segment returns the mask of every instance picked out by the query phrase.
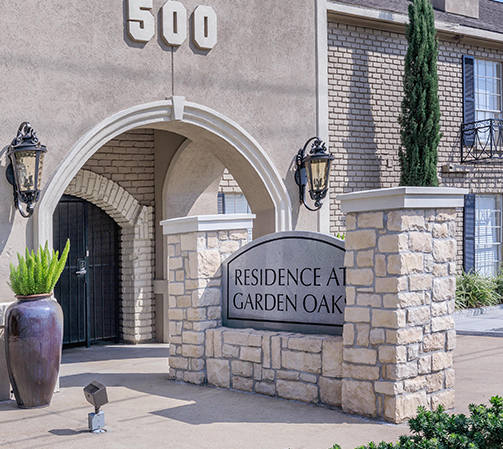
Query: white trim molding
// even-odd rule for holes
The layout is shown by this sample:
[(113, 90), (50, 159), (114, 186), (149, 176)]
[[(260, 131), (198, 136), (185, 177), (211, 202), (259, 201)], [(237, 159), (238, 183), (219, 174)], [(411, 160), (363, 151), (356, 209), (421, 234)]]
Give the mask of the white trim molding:
[(42, 194), (34, 215), (34, 240), (35, 246), (44, 241), (52, 242), (52, 215), (64, 191), (80, 169), (92, 155), (113, 138), (129, 130), (140, 127), (149, 127), (157, 123), (181, 122), (202, 128), (223, 139), (235, 148), (247, 161), (261, 180), (269, 194), (275, 210), (275, 230), (280, 231), (292, 229), (291, 202), (285, 184), (269, 156), (253, 137), (239, 125), (227, 117), (209, 108), (193, 103), (183, 101), (181, 96), (176, 98), (139, 105), (119, 112), (97, 124), (76, 142), (52, 174)]
[(245, 229), (249, 229), (253, 227), (254, 214), (219, 214), (215, 215), (205, 215), (191, 216), (164, 220), (159, 223), (163, 228), (163, 235), (169, 235), (196, 232), (206, 232)]
[(464, 203), (464, 195), (469, 193), (469, 189), (444, 187), (405, 187), (400, 187), (388, 188), (355, 192), (338, 195), (338, 198), (341, 202), (341, 209), (343, 213), (370, 211), (400, 209), (425, 209), (448, 208), (456, 208), (463, 207)]

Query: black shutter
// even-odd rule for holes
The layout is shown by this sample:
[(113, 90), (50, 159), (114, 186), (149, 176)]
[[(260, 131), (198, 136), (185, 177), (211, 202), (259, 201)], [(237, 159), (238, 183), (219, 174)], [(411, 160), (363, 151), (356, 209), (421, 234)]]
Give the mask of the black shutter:
[(464, 272), (468, 273), (471, 269), (473, 271), (475, 267), (475, 194), (467, 194), (464, 198), (464, 216), (463, 249), (463, 266)]
[[(470, 56), (463, 56), (463, 102), (464, 124), (475, 122), (475, 87), (474, 58)], [(474, 127), (469, 127), (468, 130), (465, 126), (463, 135), (465, 146), (472, 146), (475, 141), (475, 134)]]
[(225, 208), (225, 197), (224, 193), (220, 192), (218, 194), (217, 200), (218, 198), (218, 214), (224, 214), (226, 213)]

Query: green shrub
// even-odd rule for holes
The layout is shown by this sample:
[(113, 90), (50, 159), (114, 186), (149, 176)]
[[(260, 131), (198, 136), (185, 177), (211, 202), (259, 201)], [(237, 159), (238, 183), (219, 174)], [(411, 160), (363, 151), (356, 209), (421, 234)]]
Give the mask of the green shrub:
[(499, 275), (495, 278), (495, 289), (498, 303), (503, 304), (503, 271), (500, 271)]
[(18, 266), (10, 265), (10, 280), (9, 285), (13, 291), (17, 296), (26, 296), (38, 294), (47, 294), (52, 292), (65, 266), (70, 247), (70, 243), (68, 239), (60, 259), (58, 259), (59, 253), (56, 251), (50, 251), (46, 242), (45, 248), (40, 247), (37, 253), (29, 252), (27, 248), (24, 257), (18, 253)]
[[(503, 448), (503, 398), (496, 396), (490, 399), (491, 406), (489, 408), (484, 405), (477, 406), (473, 404), (469, 405), (470, 414), (467, 418), (464, 414), (448, 415), (440, 405), (436, 411), (426, 411), (424, 407), (419, 407), (417, 417), (409, 420), (409, 426), (412, 436), (401, 436), (397, 444), (382, 442), (359, 447), (356, 449), (499, 449)], [(331, 449), (342, 449), (336, 443)]]
[(493, 278), (483, 276), (476, 272), (471, 272), (467, 273), (464, 273), (456, 279), (456, 309), (472, 308), (497, 305), (500, 301), (497, 292), (497, 281)]

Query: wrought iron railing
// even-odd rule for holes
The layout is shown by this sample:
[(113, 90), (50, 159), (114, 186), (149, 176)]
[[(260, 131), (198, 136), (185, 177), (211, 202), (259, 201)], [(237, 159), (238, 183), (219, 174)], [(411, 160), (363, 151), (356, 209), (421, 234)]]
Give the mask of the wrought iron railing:
[(461, 162), (503, 162), (503, 120), (494, 118), (463, 124), (461, 126)]

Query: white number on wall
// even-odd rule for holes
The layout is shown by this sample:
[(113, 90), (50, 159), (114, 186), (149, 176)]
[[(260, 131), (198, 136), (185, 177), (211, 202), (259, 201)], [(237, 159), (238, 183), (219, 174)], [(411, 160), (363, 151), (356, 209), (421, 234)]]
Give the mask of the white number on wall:
[[(128, 0), (128, 9), (127, 28), (128, 34), (134, 41), (146, 43), (151, 40), (155, 33), (155, 26), (154, 17), (151, 12), (153, 5), (153, 0)], [(178, 1), (167, 1), (161, 9), (161, 35), (163, 39), (168, 45), (175, 46), (179, 46), (187, 39), (187, 12), (184, 6)], [(193, 39), (195, 44), (199, 49), (208, 50), (212, 49), (217, 41), (217, 17), (215, 12), (212, 7), (199, 5), (194, 11), (194, 20)]]
[(147, 42), (154, 36), (155, 30), (155, 25), (154, 18), (150, 12), (153, 7), (153, 0), (128, 0), (128, 13), (127, 28), (129, 36), (134, 40), (140, 42)]
[(162, 8), (162, 37), (167, 44), (173, 46), (179, 46), (184, 42), (187, 36), (187, 13), (185, 8), (179, 1), (167, 1)]

